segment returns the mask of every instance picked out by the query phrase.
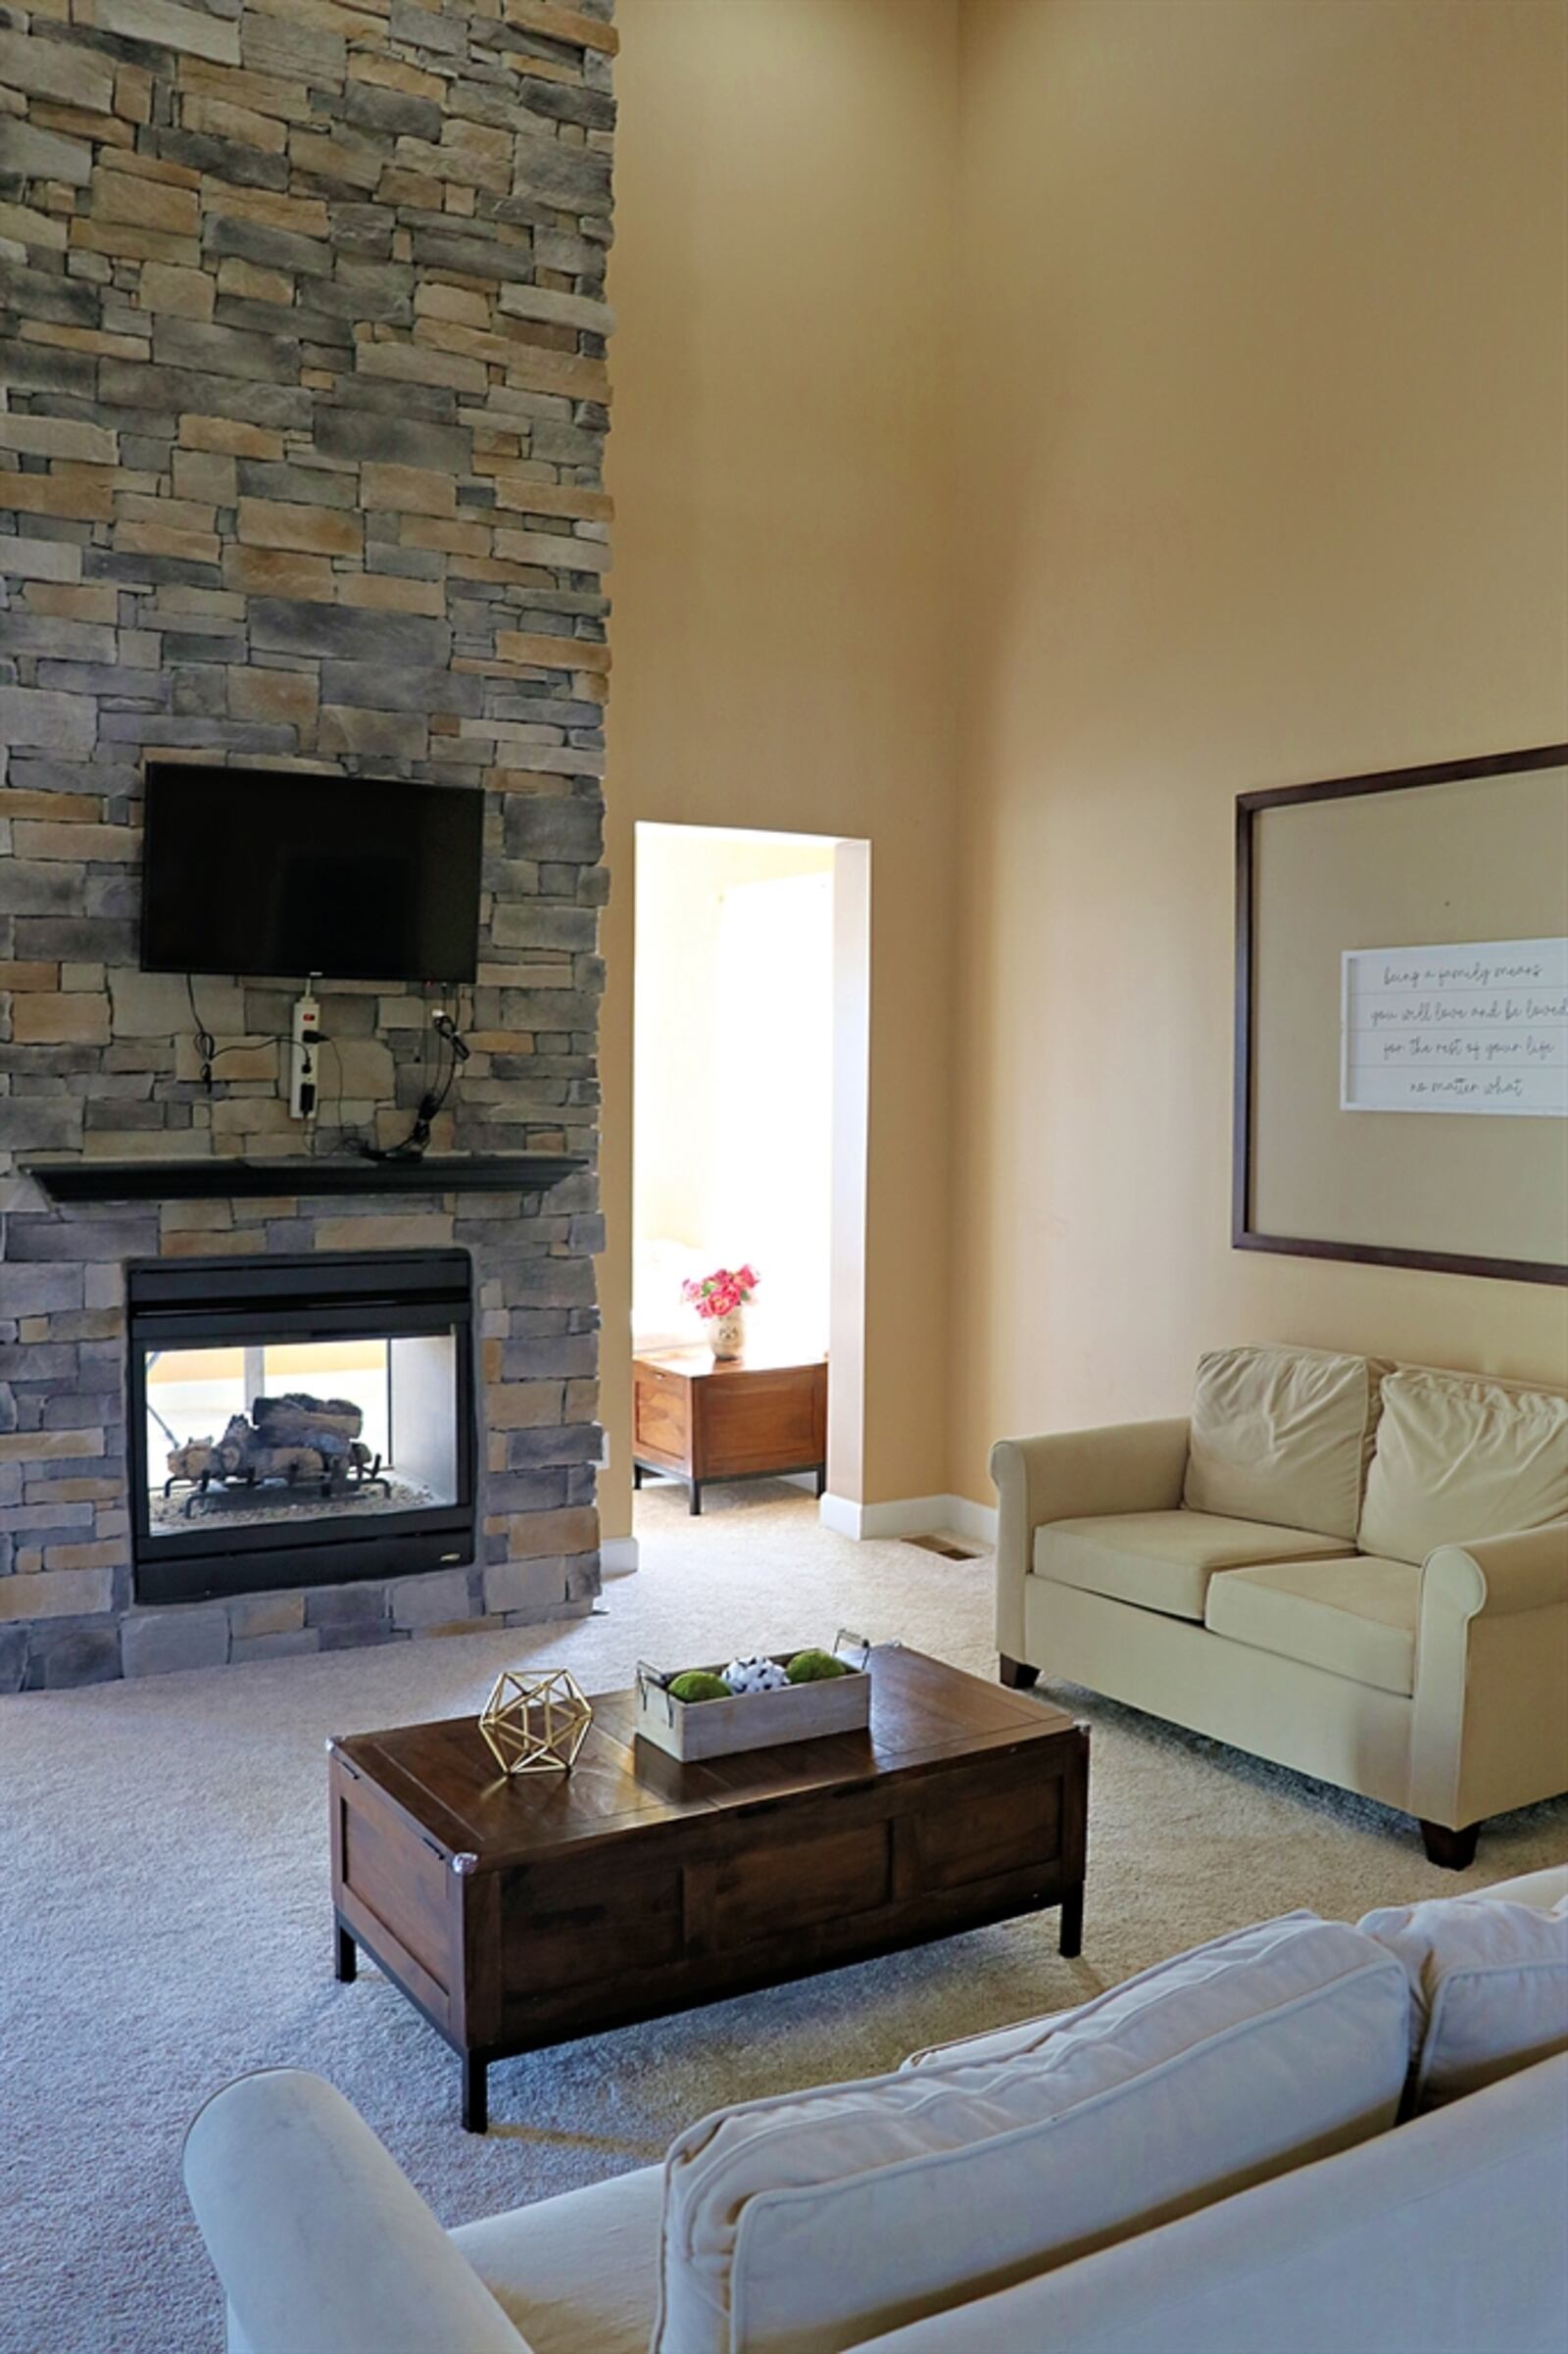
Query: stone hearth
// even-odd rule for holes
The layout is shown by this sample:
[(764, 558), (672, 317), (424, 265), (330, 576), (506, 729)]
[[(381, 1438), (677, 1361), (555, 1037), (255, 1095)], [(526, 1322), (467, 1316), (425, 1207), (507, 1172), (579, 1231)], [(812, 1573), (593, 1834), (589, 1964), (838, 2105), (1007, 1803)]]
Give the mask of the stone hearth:
[[(0, 9), (0, 78), (19, 103), (0, 126), (0, 1691), (587, 1611), (597, 1585), (596, 1046), (609, 508), (602, 489), (613, 36), (608, 0), (470, 0), (292, 10), (256, 0), (95, 0), (69, 13)], [(126, 1478), (124, 1272), (128, 1258), (455, 1247), (473, 1253), (479, 1358), (479, 1547), (473, 1565), (401, 1580), (142, 1611), (131, 1606)], [(297, 977), (242, 982), (142, 973), (136, 937), (142, 759), (187, 756), (413, 776), (487, 796), (479, 979), (460, 1010), (474, 1052), (434, 1138), (442, 1153), (581, 1153), (590, 1164), (543, 1193), (341, 1192), (340, 1138), (401, 1138), (422, 1092), (430, 1001), (395, 985), (324, 987), (322, 1148), (334, 1155), (334, 1191), (313, 1188), (310, 1144), (281, 1097), (280, 1045)], [(30, 1158), (283, 1161), (298, 1167), (271, 1195), (60, 1205), (22, 1172)], [(243, 845), (213, 841), (214, 889)], [(206, 1084), (197, 1026), (220, 1050)]]

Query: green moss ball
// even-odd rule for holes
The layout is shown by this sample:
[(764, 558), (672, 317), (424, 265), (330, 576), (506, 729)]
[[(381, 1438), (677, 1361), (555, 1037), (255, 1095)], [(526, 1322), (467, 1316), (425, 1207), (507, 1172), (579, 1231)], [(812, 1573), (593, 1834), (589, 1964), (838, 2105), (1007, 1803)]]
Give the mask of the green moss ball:
[(821, 1649), (807, 1649), (796, 1655), (789, 1664), (787, 1671), (789, 1682), (796, 1685), (835, 1679), (850, 1672), (846, 1664), (835, 1656)]
[(732, 1696), (728, 1687), (720, 1676), (705, 1671), (696, 1670), (685, 1672), (675, 1677), (668, 1688), (673, 1697), (685, 1703), (694, 1703)]

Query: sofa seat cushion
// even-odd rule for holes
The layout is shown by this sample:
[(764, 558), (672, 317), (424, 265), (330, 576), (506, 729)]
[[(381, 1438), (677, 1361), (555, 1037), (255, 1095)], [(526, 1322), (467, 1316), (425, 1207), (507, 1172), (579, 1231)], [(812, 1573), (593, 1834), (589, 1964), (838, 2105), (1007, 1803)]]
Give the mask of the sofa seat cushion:
[(1298, 1528), (1286, 1528), (1183, 1509), (1054, 1521), (1039, 1528), (1034, 1543), (1034, 1571), (1037, 1576), (1170, 1615), (1202, 1622), (1207, 1586), (1215, 1571), (1281, 1559), (1327, 1558), (1346, 1552), (1345, 1543)]
[(1543, 1526), (1568, 1514), (1568, 1396), (1481, 1376), (1403, 1366), (1384, 1382), (1381, 1419), (1359, 1525), (1358, 1542), (1366, 1552), (1419, 1562), (1441, 1545), (1469, 1543)]
[(1299, 1913), (1235, 1935), (1110, 1993), (1039, 2037), (1039, 2049), (992, 2062), (943, 2065), (735, 2106), (687, 2129), (667, 2154), (658, 2354), (838, 2354), (871, 2335), (1133, 2233), (1384, 2129), (1394, 2118), (1409, 2056), (1408, 1991), (1399, 1962), (1360, 1933)]
[(1194, 1511), (1322, 1532), (1353, 1544), (1377, 1423), (1382, 1375), (1390, 1369), (1383, 1361), (1287, 1346), (1253, 1346), (1207, 1352), (1200, 1360), (1196, 1377), (1183, 1502)]
[(657, 2306), (663, 2176), (656, 2165), (457, 2229), (450, 2235), (535, 2354), (646, 2354)]
[(1290, 1562), (1226, 1572), (1210, 1581), (1204, 1622), (1215, 1635), (1319, 1668), (1350, 1681), (1408, 1697), (1412, 1695), (1421, 1570), (1401, 1561), (1361, 1556), (1349, 1560)]

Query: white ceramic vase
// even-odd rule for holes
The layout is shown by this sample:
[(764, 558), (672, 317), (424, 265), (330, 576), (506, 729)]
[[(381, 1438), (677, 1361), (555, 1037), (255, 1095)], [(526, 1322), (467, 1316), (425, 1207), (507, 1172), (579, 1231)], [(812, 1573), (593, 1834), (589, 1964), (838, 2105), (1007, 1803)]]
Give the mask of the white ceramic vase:
[(710, 1321), (708, 1337), (714, 1361), (732, 1361), (743, 1356), (745, 1342), (745, 1307), (739, 1307), (726, 1314), (720, 1314)]

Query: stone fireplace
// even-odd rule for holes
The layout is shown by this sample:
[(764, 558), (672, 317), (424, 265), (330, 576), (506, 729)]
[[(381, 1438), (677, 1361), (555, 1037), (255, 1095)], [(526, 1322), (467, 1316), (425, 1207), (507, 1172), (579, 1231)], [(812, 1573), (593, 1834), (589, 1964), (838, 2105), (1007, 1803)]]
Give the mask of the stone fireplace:
[[(0, 24), (0, 76), (17, 102), (0, 126), (0, 1692), (586, 1612), (598, 1586), (596, 1055), (609, 506), (602, 489), (612, 121), (610, 0), (458, 0), (293, 11), (246, 0), (98, 0), (68, 22), (38, 13)], [(354, 1160), (356, 1140), (396, 1145), (427, 1090), (432, 999), (399, 980), (321, 988), (322, 1105), (312, 1130), (291, 1117), (284, 1074), (295, 974), (260, 981), (141, 971), (137, 928), (143, 762), (183, 757), (412, 778), (485, 797), (478, 979), (455, 1009), (472, 1049), (421, 1164)], [(162, 1554), (152, 1523), (147, 1360), (129, 1326), (167, 1309), (157, 1271), (183, 1269), (236, 1316), (259, 1269), (341, 1310), (340, 1285), (412, 1252), (463, 1267), (466, 1316), (449, 1324), (457, 1411), (467, 1381), (467, 1495), (432, 1503), (414, 1557), (349, 1570), (357, 1535), (310, 1539), (315, 1504), (289, 1496), (291, 1567), (258, 1588), (245, 1502), (212, 1483)], [(237, 1390), (193, 1381), (207, 1414), (293, 1393), (328, 1405), (385, 1362), (247, 1363), (242, 1333)], [(334, 1524), (379, 1509), (312, 1468)], [(176, 1599), (166, 1574), (176, 1555), (205, 1565)], [(339, 1331), (363, 1353), (413, 1334)], [(214, 840), (214, 890), (244, 844)], [(464, 1486), (424, 1459), (416, 1484)]]
[(127, 1270), (127, 1422), (133, 1595), (145, 1603), (347, 1583), (466, 1565), (474, 1554), (475, 1437), (471, 1273), (468, 1253), (456, 1251), (131, 1262)]

